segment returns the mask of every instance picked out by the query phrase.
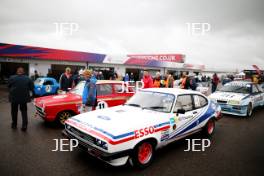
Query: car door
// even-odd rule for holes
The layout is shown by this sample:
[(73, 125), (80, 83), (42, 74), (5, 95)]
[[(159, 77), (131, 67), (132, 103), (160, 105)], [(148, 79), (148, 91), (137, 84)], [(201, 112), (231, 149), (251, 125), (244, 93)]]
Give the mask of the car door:
[(97, 105), (96, 109), (102, 109), (113, 106), (114, 104), (113, 99), (114, 101), (113, 96), (113, 85), (109, 83), (105, 83), (101, 84), (97, 84), (96, 86), (97, 92)]
[(195, 119), (195, 123), (196, 127), (192, 129), (194, 130), (201, 127), (198, 125), (202, 122), (200, 118), (203, 114), (205, 114), (206, 111), (208, 107), (208, 102), (207, 98), (201, 95), (197, 94), (194, 94), (192, 95), (193, 99), (194, 109), (192, 113), (193, 115), (193, 119)]
[(252, 95), (253, 103), (253, 107), (257, 107), (258, 106), (263, 105), (264, 97), (263, 93), (261, 89), (262, 88), (257, 87), (259, 86), (254, 84), (252, 86)]
[[(176, 101), (176, 103), (174, 107), (173, 113), (175, 113), (176, 117), (175, 116), (176, 129), (173, 129), (173, 131), (171, 131), (172, 135), (173, 136), (186, 133), (186, 130), (189, 131), (188, 128), (194, 119), (198, 112), (196, 111), (194, 111), (194, 107), (193, 98), (191, 94), (186, 94), (182, 95), (178, 95)], [(186, 111), (183, 113), (178, 111), (183, 111), (181, 110)]]

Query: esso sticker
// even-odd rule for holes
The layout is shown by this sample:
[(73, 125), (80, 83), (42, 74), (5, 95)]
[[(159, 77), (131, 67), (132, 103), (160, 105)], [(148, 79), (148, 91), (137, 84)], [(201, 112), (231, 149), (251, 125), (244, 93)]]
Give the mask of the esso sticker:
[(155, 131), (153, 126), (149, 126), (151, 127), (148, 127), (138, 130), (135, 131), (135, 138), (140, 138), (144, 136), (146, 136), (150, 134), (153, 134)]

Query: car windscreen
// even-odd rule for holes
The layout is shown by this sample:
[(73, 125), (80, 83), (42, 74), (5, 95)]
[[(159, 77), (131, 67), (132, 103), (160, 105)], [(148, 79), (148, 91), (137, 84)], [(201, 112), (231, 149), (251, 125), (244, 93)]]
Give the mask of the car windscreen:
[(175, 96), (171, 94), (157, 92), (147, 91), (139, 91), (135, 94), (129, 99), (125, 105), (138, 107), (143, 109), (147, 109), (155, 111), (163, 112), (167, 113), (171, 112), (172, 107), (174, 102)]
[(82, 96), (84, 88), (85, 82), (84, 81), (80, 82), (69, 92), (77, 94), (81, 96)]
[(232, 92), (237, 93), (250, 94), (252, 86), (249, 84), (227, 84), (223, 86), (219, 91), (224, 92)]
[(35, 80), (34, 83), (36, 85), (42, 85), (44, 81), (44, 79), (41, 79), (39, 78)]

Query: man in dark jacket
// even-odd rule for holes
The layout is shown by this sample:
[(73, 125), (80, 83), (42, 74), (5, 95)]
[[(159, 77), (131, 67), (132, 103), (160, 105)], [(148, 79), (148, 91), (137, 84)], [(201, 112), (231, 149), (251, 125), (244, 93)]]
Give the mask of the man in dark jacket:
[(29, 77), (24, 75), (24, 69), (20, 66), (17, 70), (16, 75), (11, 76), (8, 82), (9, 94), (9, 100), (11, 103), (11, 107), (12, 123), (11, 127), (14, 129), (18, 128), (17, 127), (17, 121), (18, 107), (19, 105), (22, 117), (22, 126), (21, 130), (26, 131), (28, 122), (27, 109), (27, 103), (31, 101), (30, 92), (30, 91), (34, 92), (33, 91), (34, 86), (32, 81)]
[(68, 92), (70, 89), (74, 87), (74, 82), (73, 77), (71, 73), (71, 70), (68, 66), (65, 70), (65, 73), (62, 74), (59, 81), (60, 85), (60, 89), (63, 91), (64, 91)]

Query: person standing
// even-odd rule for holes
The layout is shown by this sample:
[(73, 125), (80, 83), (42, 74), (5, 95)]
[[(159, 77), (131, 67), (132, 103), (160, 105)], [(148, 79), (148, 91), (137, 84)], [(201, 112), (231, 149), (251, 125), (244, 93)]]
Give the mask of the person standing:
[(133, 72), (130, 74), (130, 81), (135, 81), (135, 78)]
[(216, 73), (214, 73), (212, 80), (212, 93), (214, 93), (215, 92), (220, 81)]
[(156, 75), (155, 79), (154, 77), (153, 87), (158, 88), (162, 87), (161, 86), (161, 77), (160, 72), (157, 72)]
[(167, 75), (166, 88), (173, 88), (174, 84), (174, 80), (173, 76), (169, 73), (165, 74)]
[(46, 76), (49, 77), (53, 78), (53, 74), (51, 69), (48, 69), (48, 72)]
[(34, 75), (31, 77), (33, 81), (34, 81), (39, 78), (39, 75), (37, 70), (34, 70)]
[(188, 74), (185, 72), (183, 72), (180, 84), (180, 88), (183, 89), (189, 89), (190, 87), (190, 80)]
[(148, 71), (144, 71), (143, 75), (143, 79), (144, 87), (142, 88), (152, 88), (153, 86), (153, 81), (150, 74), (149, 75)]
[(28, 123), (27, 108), (27, 103), (31, 101), (30, 92), (30, 91), (33, 92), (34, 86), (33, 82), (32, 81), (28, 76), (24, 75), (24, 69), (20, 66), (17, 70), (16, 75), (14, 75), (10, 77), (8, 82), (9, 94), (9, 100), (11, 104), (11, 111), (12, 121), (11, 128), (16, 129), (17, 127), (17, 123), (18, 107), (20, 107), (21, 114), (22, 116), (22, 126), (21, 130), (26, 132)]
[[(86, 69), (86, 70), (83, 71), (83, 75), (86, 82), (85, 83), (85, 84), (82, 97), (82, 112), (93, 111), (91, 110), (95, 109), (97, 103), (96, 94), (97, 96), (96, 84), (97, 80), (95, 76), (93, 74), (92, 76), (92, 71)], [(87, 111), (86, 109), (87, 106)]]
[(130, 74), (126, 73), (123, 79), (124, 82), (128, 82), (130, 78), (129, 79), (129, 75)]
[(74, 87), (74, 82), (73, 77), (71, 73), (71, 70), (68, 66), (65, 70), (65, 73), (62, 74), (59, 81), (60, 85), (60, 89), (63, 91), (64, 91), (68, 92), (70, 89)]
[(189, 79), (190, 85), (190, 89), (195, 90), (196, 90), (197, 86), (197, 81), (195, 77), (195, 75), (193, 72), (191, 75), (190, 73)]

